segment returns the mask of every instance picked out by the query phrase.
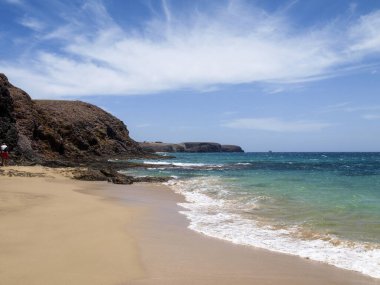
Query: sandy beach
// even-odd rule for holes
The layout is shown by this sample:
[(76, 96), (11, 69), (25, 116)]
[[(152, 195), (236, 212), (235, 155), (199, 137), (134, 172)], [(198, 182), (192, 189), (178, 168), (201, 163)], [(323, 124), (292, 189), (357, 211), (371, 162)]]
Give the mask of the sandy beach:
[(380, 280), (367, 277), (351, 271), (341, 270), (325, 264), (296, 257), (238, 245), (207, 237), (187, 229), (187, 219), (178, 213), (179, 207), (175, 204), (183, 199), (164, 186), (156, 184), (115, 185), (104, 182), (85, 182), (69, 179), (67, 171), (40, 167), (8, 167), (1, 169), (6, 171), (15, 170), (39, 174), (34, 177), (0, 176), (0, 284), (116, 284), (156, 284), (303, 284), (380, 284)]
[(28, 168), (20, 167), (16, 170), (32, 172), (45, 173), (46, 177), (1, 177), (0, 206), (0, 284), (121, 284), (127, 280), (144, 276), (141, 264), (139, 260), (136, 241), (124, 228), (137, 213), (132, 207), (124, 207), (117, 204), (104, 202), (101, 198), (93, 197), (77, 192), (80, 190), (91, 189), (92, 184), (71, 180), (54, 170), (38, 167)]

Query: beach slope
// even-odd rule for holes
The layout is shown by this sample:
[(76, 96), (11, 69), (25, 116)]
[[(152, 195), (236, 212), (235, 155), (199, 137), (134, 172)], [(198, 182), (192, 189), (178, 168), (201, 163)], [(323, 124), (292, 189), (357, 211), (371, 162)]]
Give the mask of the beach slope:
[[(138, 214), (138, 210), (121, 206), (101, 198), (84, 194), (79, 191), (92, 189), (96, 183), (76, 181), (65, 177), (56, 170), (39, 167), (11, 167), (4, 170), (14, 169), (12, 177), (4, 176), (0, 177), (0, 283), (9, 285), (16, 284), (26, 284), (31, 285), (52, 284), (56, 285), (63, 284), (121, 284), (135, 278), (141, 277), (143, 273), (140, 264), (135, 240), (128, 234), (125, 228), (133, 217)], [(23, 175), (24, 171), (44, 177), (14, 177), (18, 175)]]
[(184, 216), (177, 213), (180, 209), (176, 204), (184, 199), (165, 186), (156, 184), (116, 185), (105, 182), (87, 182), (72, 180), (70, 176), (70, 169), (51, 169), (40, 167), (7, 167), (1, 169), (0, 186), (0, 283), (9, 285), (24, 284), (32, 285), (51, 284), (58, 285), (62, 284), (79, 285), (93, 284), (112, 285), (185, 285), (274, 284), (289, 285), (350, 284), (354, 285), (363, 284), (379, 285), (380, 281), (351, 271), (343, 270), (318, 262), (244, 246), (236, 245), (202, 235), (187, 229), (188, 222)]

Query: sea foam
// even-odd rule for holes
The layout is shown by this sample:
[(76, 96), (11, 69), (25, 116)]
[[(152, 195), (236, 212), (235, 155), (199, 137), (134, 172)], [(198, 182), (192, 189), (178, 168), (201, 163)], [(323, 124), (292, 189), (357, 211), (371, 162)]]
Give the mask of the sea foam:
[(238, 211), (239, 208), (244, 209), (248, 205), (253, 208), (257, 206), (254, 199), (270, 199), (270, 197), (253, 197), (244, 206), (241, 201), (232, 199), (233, 194), (227, 190), (219, 178), (210, 176), (183, 180), (172, 180), (167, 183), (175, 192), (184, 195), (186, 202), (178, 204), (187, 210), (181, 211), (190, 221), (189, 228), (209, 236), (229, 241), (237, 244), (253, 246), (269, 250), (298, 256), (326, 263), (344, 269), (356, 271), (380, 279), (380, 249), (369, 244), (349, 241), (340, 240), (333, 236), (307, 239), (299, 237), (301, 229), (296, 226), (278, 229), (253, 219), (248, 218)]
[(145, 161), (142, 163), (147, 164), (165, 166), (172, 166), (182, 168), (196, 168), (213, 167), (215, 168), (222, 167), (225, 165), (221, 164), (214, 164), (196, 163), (187, 163), (177, 162), (159, 161)]

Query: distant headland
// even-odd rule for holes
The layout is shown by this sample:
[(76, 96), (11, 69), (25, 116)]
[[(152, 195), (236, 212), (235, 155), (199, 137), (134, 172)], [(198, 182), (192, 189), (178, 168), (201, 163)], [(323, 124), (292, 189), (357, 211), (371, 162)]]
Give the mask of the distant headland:
[(222, 145), (218, 143), (212, 142), (192, 142), (174, 143), (152, 142), (143, 142), (139, 143), (140, 147), (145, 151), (150, 152), (184, 152), (195, 153), (218, 152), (245, 152), (240, 146), (234, 145)]
[(222, 145), (218, 143), (202, 142), (188, 142), (177, 144), (171, 144), (158, 142), (146, 143), (139, 143), (132, 139), (126, 126), (122, 121), (98, 107), (91, 104), (79, 101), (47, 100), (34, 100), (23, 90), (12, 85), (4, 74), (0, 73), (0, 140), (7, 143), (12, 153), (12, 160), (18, 164), (67, 165), (89, 164), (95, 161), (106, 163), (111, 158), (125, 159), (134, 158), (155, 157), (154, 152), (243, 152), (242, 147), (231, 145)]

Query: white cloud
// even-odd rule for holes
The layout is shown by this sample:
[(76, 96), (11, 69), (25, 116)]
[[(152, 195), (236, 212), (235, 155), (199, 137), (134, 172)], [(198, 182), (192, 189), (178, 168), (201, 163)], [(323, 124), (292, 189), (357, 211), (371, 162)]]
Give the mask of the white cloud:
[(352, 14), (356, 12), (357, 10), (358, 4), (356, 3), (350, 3), (349, 6), (349, 12)]
[(353, 43), (349, 50), (356, 52), (366, 52), (364, 53), (373, 52), (380, 52), (380, 33), (378, 32), (380, 29), (380, 11), (375, 11), (375, 12), (365, 15), (361, 17), (356, 25), (352, 26), (349, 30), (349, 35)]
[(281, 87), (275, 87), (277, 88), (268, 89), (265, 91), (269, 94), (277, 94), (285, 91), (285, 88)]
[(362, 116), (364, 119), (369, 120), (378, 120), (380, 119), (380, 115), (378, 114), (366, 114)]
[(231, 128), (240, 129), (246, 129), (267, 131), (278, 132), (310, 132), (319, 131), (332, 125), (331, 124), (319, 122), (305, 121), (284, 121), (277, 118), (242, 118), (233, 120), (227, 123), (222, 124), (222, 126)]
[(170, 9), (168, 4), (166, 0), (161, 0), (162, 2), (162, 6), (167, 22), (171, 22), (172, 17)]
[(21, 0), (3, 0), (6, 2), (12, 4), (18, 5), (23, 4), (23, 1)]
[(221, 114), (224, 116), (230, 116), (238, 114), (238, 111), (226, 111)]
[(22, 25), (35, 31), (39, 31), (43, 30), (45, 26), (44, 23), (35, 18), (29, 17), (24, 17), (18, 22)]
[(380, 110), (380, 105), (365, 105), (360, 106), (354, 105), (353, 107), (352, 103), (348, 102), (344, 102), (333, 105), (330, 105), (324, 108), (323, 112), (350, 112), (348, 113), (355, 112), (373, 111), (377, 111)]
[[(60, 49), (53, 52), (37, 50), (27, 57), (21, 57), (18, 63), (4, 60), (0, 62), (0, 69), (7, 73), (11, 80), (31, 93), (33, 97), (52, 97), (56, 96), (118, 94), (122, 95), (152, 93), (178, 89), (208, 89), (221, 84), (236, 84), (257, 82), (286, 84), (321, 79), (339, 74), (362, 64), (361, 60), (368, 55), (372, 55), (380, 53), (380, 34), (376, 31), (380, 30), (380, 11), (375, 11), (346, 26), (328, 23), (323, 27), (312, 28), (307, 30), (293, 28), (290, 19), (283, 13), (269, 14), (264, 11), (232, 0), (229, 5), (214, 7), (213, 11), (195, 12), (186, 17), (170, 10), (168, 3), (162, 0), (164, 16), (153, 18), (140, 30), (133, 30), (117, 25), (100, 1), (87, 1), (75, 18), (67, 19), (69, 23), (57, 27), (40, 38), (47, 42), (58, 39), (61, 44)], [(38, 24), (29, 22), (29, 26), (38, 29)]]

